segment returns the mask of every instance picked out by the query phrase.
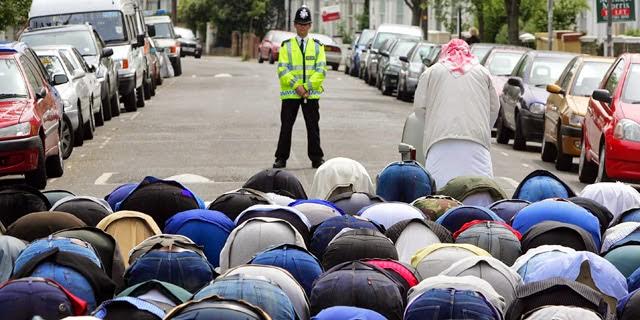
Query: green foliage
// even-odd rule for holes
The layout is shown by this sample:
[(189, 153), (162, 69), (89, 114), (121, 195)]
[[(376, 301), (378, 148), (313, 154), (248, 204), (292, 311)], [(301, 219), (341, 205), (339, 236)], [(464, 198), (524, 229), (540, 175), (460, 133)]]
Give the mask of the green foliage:
[(503, 24), (500, 28), (498, 33), (496, 34), (494, 42), (500, 44), (507, 44), (509, 43), (508, 34), (508, 28), (507, 24)]
[(7, 26), (23, 26), (27, 22), (28, 14), (29, 9), (31, 4), (31, 0), (0, 0), (0, 30), (4, 30)]
[(484, 34), (479, 35), (481, 36), (483, 42), (497, 42), (497, 36), (502, 32), (503, 26), (505, 30), (504, 33), (505, 39), (507, 35), (506, 30), (506, 26), (507, 18), (506, 20), (504, 1), (502, 0), (486, 0), (483, 6), (484, 20)]
[(364, 6), (363, 13), (356, 16), (357, 22), (357, 26), (358, 30), (368, 29), (369, 27), (369, 0), (365, 0), (364, 2)]
[(640, 37), (640, 29), (632, 29), (625, 31), (624, 35), (638, 37)]
[[(589, 9), (588, 0), (554, 0), (553, 24), (553, 28), (557, 30), (571, 30), (575, 28), (577, 15), (584, 10)], [(520, 17), (523, 26), (523, 30), (530, 33), (546, 31), (548, 22), (547, 15), (547, 2), (538, 0), (522, 0), (521, 10), (522, 14)]]
[(342, 43), (347, 44), (351, 44), (353, 40), (352, 38), (352, 34), (348, 33), (345, 27), (345, 23), (344, 22), (340, 22), (337, 27), (338, 31), (338, 35), (341, 37), (342, 41)]

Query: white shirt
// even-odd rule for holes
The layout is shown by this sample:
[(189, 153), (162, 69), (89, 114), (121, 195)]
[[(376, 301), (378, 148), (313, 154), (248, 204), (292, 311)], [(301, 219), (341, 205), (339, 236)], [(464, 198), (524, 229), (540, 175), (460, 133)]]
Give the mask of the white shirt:
[(298, 35), (296, 35), (296, 39), (298, 44), (298, 47), (303, 39), (304, 41), (302, 50), (304, 54), (308, 42), (310, 39), (309, 35), (308, 35), (304, 38), (303, 38)]

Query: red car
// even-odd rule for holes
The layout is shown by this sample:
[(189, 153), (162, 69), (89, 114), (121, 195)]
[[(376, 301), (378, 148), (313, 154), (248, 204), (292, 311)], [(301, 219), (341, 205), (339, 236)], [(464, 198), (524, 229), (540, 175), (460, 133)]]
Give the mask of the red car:
[(589, 102), (586, 116), (583, 125), (582, 151), (580, 156), (579, 177), (580, 181), (588, 183), (595, 181), (623, 180), (635, 182), (640, 181), (640, 120), (640, 54), (623, 54), (614, 63), (607, 72), (598, 89), (594, 90)]
[(282, 42), (291, 38), (295, 36), (295, 33), (285, 31), (275, 30), (270, 30), (264, 37), (262, 41), (258, 47), (258, 62), (262, 63), (267, 59), (271, 65), (278, 60), (279, 50)]
[(33, 51), (22, 43), (14, 42), (12, 43), (0, 43), (0, 176), (24, 174), (28, 184), (34, 187), (42, 189), (46, 186), (48, 177), (60, 177), (64, 170), (61, 147), (60, 136), (63, 107), (61, 99), (53, 85), (67, 81), (66, 76), (60, 74), (50, 81), (46, 71)]

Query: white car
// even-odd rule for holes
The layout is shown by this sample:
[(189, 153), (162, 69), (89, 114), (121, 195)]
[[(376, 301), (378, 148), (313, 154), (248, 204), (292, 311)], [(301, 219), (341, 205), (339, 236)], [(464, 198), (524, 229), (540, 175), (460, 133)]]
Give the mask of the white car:
[(321, 34), (313, 34), (313, 33), (309, 35), (315, 39), (319, 41), (324, 45), (325, 51), (326, 62), (328, 66), (329, 66), (334, 70), (338, 70), (339, 66), (342, 61), (342, 51), (340, 47), (331, 37)]
[(74, 146), (82, 145), (85, 136), (92, 137), (95, 126), (94, 112), (93, 108), (98, 108), (101, 103), (101, 85), (96, 76), (94, 67), (87, 64), (76, 49), (68, 45), (46, 46), (33, 48), (52, 79), (57, 79), (55, 87), (63, 100), (64, 108), (64, 118), (61, 138), (63, 158), (68, 158), (72, 152)]

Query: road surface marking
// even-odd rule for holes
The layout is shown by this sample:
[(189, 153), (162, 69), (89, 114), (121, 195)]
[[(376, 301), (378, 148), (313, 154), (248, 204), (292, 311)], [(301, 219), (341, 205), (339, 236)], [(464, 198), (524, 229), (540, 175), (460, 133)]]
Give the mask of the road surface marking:
[(522, 166), (526, 168), (530, 168), (530, 166), (528, 164), (524, 163), (522, 163)]
[(58, 179), (56, 178), (51, 178), (53, 179), (49, 179), (48, 182), (48, 183), (52, 183), (56, 181)]
[(110, 141), (113, 138), (111, 137), (107, 137), (103, 143), (99, 146), (99, 149), (103, 149)]
[(193, 74), (195, 75), (192, 75), (192, 78), (197, 78), (197, 75)]
[(507, 152), (501, 151), (501, 154), (506, 157), (509, 157), (509, 154)]
[(213, 77), (216, 78), (231, 78), (232, 76), (231, 74), (225, 73), (219, 73), (221, 74), (217, 74)]
[(81, 154), (80, 157), (83, 158), (87, 155), (85, 154)]
[(117, 172), (105, 172), (94, 181), (94, 185), (107, 185), (107, 181)]
[(509, 183), (513, 188), (517, 188), (519, 186), (519, 182), (511, 178), (507, 177), (497, 177)]
[(134, 118), (137, 118), (138, 115), (139, 117), (140, 112), (135, 112), (131, 117), (130, 119), (131, 121), (136, 119)]
[(171, 180), (179, 182), (185, 184), (206, 184), (215, 182), (205, 177), (193, 174), (181, 174), (179, 175), (175, 175), (167, 178), (164, 180)]

